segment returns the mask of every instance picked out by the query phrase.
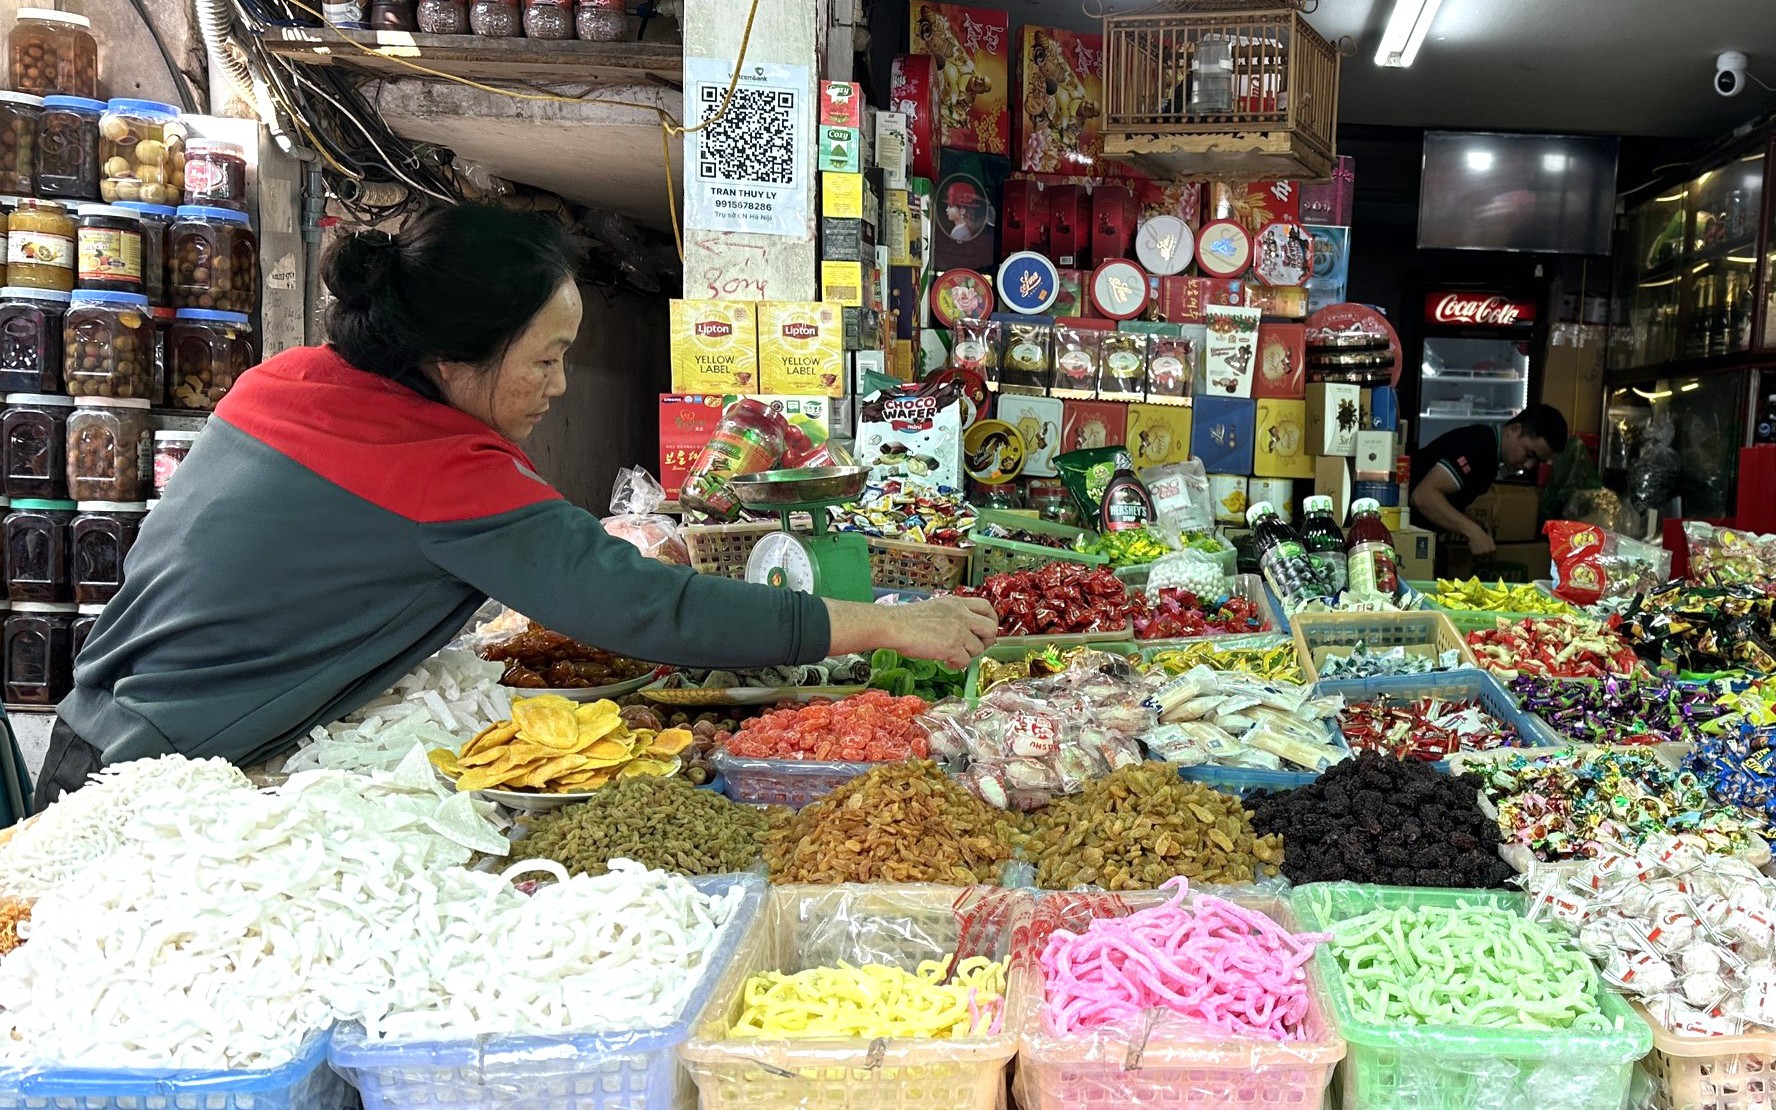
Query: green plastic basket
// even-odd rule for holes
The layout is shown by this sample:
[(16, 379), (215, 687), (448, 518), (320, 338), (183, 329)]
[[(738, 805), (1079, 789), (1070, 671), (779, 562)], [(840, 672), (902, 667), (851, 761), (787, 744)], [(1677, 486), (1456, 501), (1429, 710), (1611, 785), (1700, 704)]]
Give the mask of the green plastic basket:
[[(1434, 580), (1424, 581), (1409, 581), (1408, 585), (1423, 594), (1428, 608), (1445, 613), (1464, 636), (1469, 632), (1481, 628), (1492, 628), (1500, 618), (1514, 623), (1526, 619), (1545, 619), (1560, 614), (1458, 609), (1442, 604), (1436, 600), (1438, 583)], [(1507, 578), (1493, 578), (1492, 581), (1508, 584), (1522, 584)], [(1579, 610), (1570, 606), (1567, 615), (1582, 616)]]
[[(1628, 1095), (1634, 1064), (1652, 1049), (1651, 1030), (1624, 999), (1595, 981), (1592, 991), (1602, 1013), (1619, 1027), (1611, 1031), (1591, 1033), (1528, 1029), (1510, 1030), (1372, 1023), (1355, 1018), (1345, 979), (1329, 946), (1321, 946), (1313, 957), (1328, 988), (1336, 1029), (1349, 1047), (1339, 1078), (1344, 1110), (1620, 1110)], [(1316, 932), (1374, 910), (1403, 907), (1481, 905), (1506, 907), (1522, 913), (1527, 896), (1512, 892), (1398, 887), (1338, 883), (1305, 885), (1292, 891), (1291, 900), (1303, 931)]]
[[(1092, 539), (1096, 534), (1086, 529), (1045, 521), (1039, 518), (1005, 510), (982, 510), (969, 530), (969, 542), (974, 545), (975, 555), (970, 570), (970, 585), (978, 586), (991, 574), (1034, 569), (1052, 562), (1069, 562), (1091, 567), (1106, 565), (1110, 560), (1108, 556), (1078, 552), (1071, 549), (1072, 542), (1079, 538)], [(1064, 539), (1070, 546), (1065, 549), (1053, 548), (985, 535), (985, 527), (992, 523), (1007, 528)]]

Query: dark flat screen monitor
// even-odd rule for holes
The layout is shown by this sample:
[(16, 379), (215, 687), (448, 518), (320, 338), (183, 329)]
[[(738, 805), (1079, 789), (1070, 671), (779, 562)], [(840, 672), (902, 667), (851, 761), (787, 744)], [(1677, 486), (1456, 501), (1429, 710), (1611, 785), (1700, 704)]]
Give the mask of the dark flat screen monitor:
[(1614, 211), (1618, 140), (1604, 137), (1434, 131), (1425, 133), (1418, 233), (1419, 247), (1584, 255), (1609, 254)]

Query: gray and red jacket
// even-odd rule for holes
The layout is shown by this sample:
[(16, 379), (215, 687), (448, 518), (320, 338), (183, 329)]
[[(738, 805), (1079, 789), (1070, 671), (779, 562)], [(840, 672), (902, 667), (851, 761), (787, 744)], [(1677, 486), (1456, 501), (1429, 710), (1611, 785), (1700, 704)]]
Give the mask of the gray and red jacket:
[(522, 450), (476, 418), (349, 365), (329, 347), (287, 351), (246, 373), (220, 405), (127, 556), (125, 589), (105, 610), (76, 663), (74, 691), (57, 708), (62, 719), (111, 763), (174, 752), (252, 765), (289, 749), (314, 726), (336, 720), (373, 698), (455, 636), (489, 595), (562, 633), (633, 657), (692, 666), (752, 666), (813, 662), (826, 655), (831, 631), (823, 602), (809, 595), (703, 575), (646, 559), (541, 479)]

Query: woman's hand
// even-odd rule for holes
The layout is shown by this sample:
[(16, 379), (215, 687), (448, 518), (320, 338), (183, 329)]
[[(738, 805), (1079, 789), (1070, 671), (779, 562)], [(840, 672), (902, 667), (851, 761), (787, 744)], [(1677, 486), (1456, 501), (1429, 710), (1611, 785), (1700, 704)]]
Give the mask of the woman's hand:
[(907, 605), (885, 606), (827, 600), (831, 624), (831, 654), (865, 653), (880, 648), (890, 648), (909, 658), (933, 660), (958, 671), (996, 642), (998, 619), (990, 604), (979, 598), (943, 597)]

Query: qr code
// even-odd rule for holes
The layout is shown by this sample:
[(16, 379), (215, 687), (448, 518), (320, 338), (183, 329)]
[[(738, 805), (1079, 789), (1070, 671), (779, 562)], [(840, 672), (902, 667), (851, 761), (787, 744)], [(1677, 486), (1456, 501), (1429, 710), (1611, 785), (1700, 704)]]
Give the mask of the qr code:
[[(699, 133), (700, 145), (698, 176), (702, 179), (734, 180), (773, 185), (793, 185), (795, 177), (796, 92), (785, 89), (753, 89), (736, 87), (726, 115)], [(700, 90), (701, 120), (708, 120), (720, 110), (726, 86), (703, 85)]]

